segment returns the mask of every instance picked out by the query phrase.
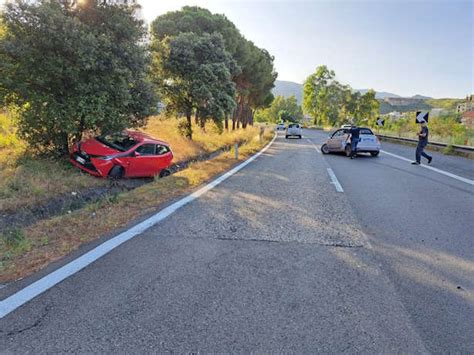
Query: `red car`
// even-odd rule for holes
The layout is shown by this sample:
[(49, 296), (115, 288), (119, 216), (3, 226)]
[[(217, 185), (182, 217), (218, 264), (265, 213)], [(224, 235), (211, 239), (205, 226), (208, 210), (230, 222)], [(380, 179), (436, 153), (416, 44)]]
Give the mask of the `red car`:
[(163, 176), (170, 173), (167, 169), (170, 165), (173, 158), (172, 152), (168, 144), (164, 142), (153, 138), (141, 132), (127, 130), (122, 133), (103, 135), (74, 144), (70, 157), (70, 161), (76, 166), (85, 171), (95, 176), (102, 177), (120, 178), (125, 177), (150, 177), (158, 175)]

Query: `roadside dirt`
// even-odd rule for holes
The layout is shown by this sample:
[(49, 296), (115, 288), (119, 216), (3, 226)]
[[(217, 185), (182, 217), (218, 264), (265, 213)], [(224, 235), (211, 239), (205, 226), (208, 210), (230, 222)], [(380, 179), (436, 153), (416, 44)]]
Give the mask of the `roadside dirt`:
[[(26, 227), (44, 219), (48, 219), (55, 216), (70, 213), (75, 210), (82, 208), (87, 204), (97, 202), (107, 197), (113, 196), (119, 193), (132, 190), (138, 187), (153, 181), (153, 178), (137, 178), (133, 179), (125, 179), (117, 181), (110, 181), (106, 186), (96, 187), (70, 192), (49, 200), (39, 205), (20, 209), (15, 211), (0, 211), (0, 233), (10, 230)], [(216, 157), (223, 153), (232, 149), (232, 146), (226, 146), (212, 152), (203, 154), (185, 161), (175, 163), (169, 168), (171, 175), (186, 168), (191, 164), (196, 162), (208, 160)], [(246, 143), (244, 140), (238, 143), (239, 146)]]

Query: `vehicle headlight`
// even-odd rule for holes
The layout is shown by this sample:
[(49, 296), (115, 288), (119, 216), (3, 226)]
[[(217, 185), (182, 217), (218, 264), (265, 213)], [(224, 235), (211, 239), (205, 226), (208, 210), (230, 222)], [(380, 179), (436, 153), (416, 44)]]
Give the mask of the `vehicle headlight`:
[(102, 157), (99, 157), (99, 159), (107, 161), (109, 161), (115, 158), (113, 157), (115, 156), (106, 156)]

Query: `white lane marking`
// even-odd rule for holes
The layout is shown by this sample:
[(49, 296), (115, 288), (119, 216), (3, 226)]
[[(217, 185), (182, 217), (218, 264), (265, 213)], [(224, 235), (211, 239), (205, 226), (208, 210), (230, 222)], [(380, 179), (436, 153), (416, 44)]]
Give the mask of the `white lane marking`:
[(344, 191), (336, 176), (331, 168), (327, 168), (327, 171), (332, 181), (331, 183), (334, 184), (337, 192), (344, 192)]
[[(425, 168), (438, 173), (452, 178), (463, 182), (472, 185), (474, 185), (474, 180), (470, 180), (470, 179), (459, 176), (446, 171), (422, 164), (423, 165), (419, 165), (420, 167)], [(405, 161), (410, 162), (414, 161), (395, 154), (383, 150), (379, 150), (385, 154), (399, 159)]]
[(0, 319), (4, 317), (18, 308), (62, 281), (76, 273), (108, 253), (122, 244), (140, 234), (164, 219), (185, 205), (198, 198), (224, 181), (242, 169), (266, 151), (275, 140), (276, 134), (270, 142), (260, 151), (245, 161), (197, 191), (172, 204), (149, 218), (126, 231), (112, 238), (74, 260), (19, 291), (11, 296), (0, 302)]
[(317, 152), (321, 154), (321, 152), (318, 146), (316, 146), (310, 139), (306, 139), (309, 140), (307, 141), (311, 143)]

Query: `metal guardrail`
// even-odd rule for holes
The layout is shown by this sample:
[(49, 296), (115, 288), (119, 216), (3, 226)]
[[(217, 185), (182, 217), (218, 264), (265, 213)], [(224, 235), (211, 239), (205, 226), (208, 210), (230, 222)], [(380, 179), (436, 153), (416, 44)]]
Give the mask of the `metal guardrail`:
[[(416, 139), (402, 137), (392, 136), (377, 134), (377, 136), (383, 139), (384, 138), (399, 141), (409, 142), (414, 143), (418, 143), (418, 140)], [(458, 145), (451, 145), (455, 150), (472, 153), (474, 152), (474, 147), (472, 146)], [(446, 147), (450, 145), (451, 144), (436, 142), (429, 142), (428, 145), (439, 147)]]

